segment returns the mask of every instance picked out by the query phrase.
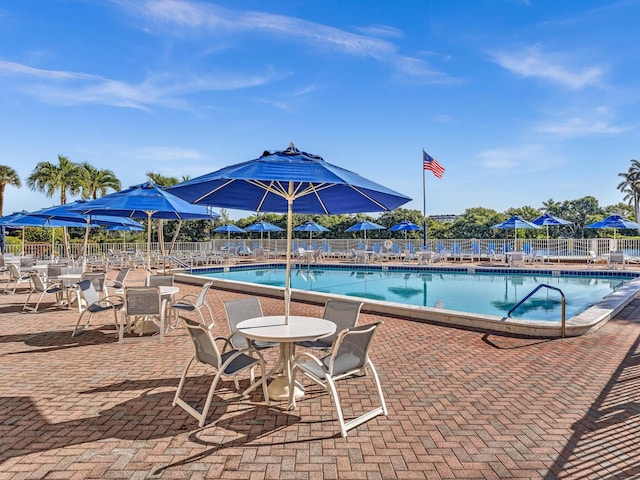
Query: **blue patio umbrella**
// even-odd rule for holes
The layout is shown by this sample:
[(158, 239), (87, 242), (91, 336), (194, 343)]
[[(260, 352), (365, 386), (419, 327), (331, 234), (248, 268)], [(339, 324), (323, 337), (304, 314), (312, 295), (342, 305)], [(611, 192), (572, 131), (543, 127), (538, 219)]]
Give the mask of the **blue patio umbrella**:
[(585, 228), (591, 228), (595, 229), (610, 228), (614, 229), (614, 238), (616, 238), (617, 230), (620, 229), (640, 229), (640, 224), (636, 222), (626, 219), (619, 215), (611, 215), (598, 222), (585, 226)]
[(314, 221), (309, 221), (293, 228), (293, 231), (302, 232), (309, 232), (309, 241), (312, 242), (312, 236), (313, 232), (327, 232), (331, 230), (327, 228)]
[(352, 172), (324, 161), (322, 157), (300, 151), (292, 143), (286, 150), (273, 152), (265, 151), (259, 158), (226, 167), (214, 172), (183, 182), (167, 190), (193, 203), (217, 207), (266, 212), (287, 213), (287, 240), (285, 290), (285, 323), (288, 323), (290, 300), (292, 213), (315, 214), (333, 214), (390, 211), (410, 201), (410, 198)]
[(139, 224), (139, 226), (129, 225), (117, 225), (109, 226), (105, 227), (105, 230), (110, 231), (122, 231), (123, 239), (122, 243), (124, 248), (126, 241), (126, 231), (144, 231), (145, 227)]
[(85, 227), (85, 233), (81, 250), (85, 253), (88, 242), (88, 238), (89, 228), (93, 226), (121, 226), (139, 228), (144, 228), (141, 224), (129, 218), (90, 214), (80, 214), (76, 210), (85, 206), (88, 202), (84, 200), (78, 200), (78, 201), (66, 204), (44, 208), (34, 212), (30, 212), (31, 216), (67, 221), (75, 221), (84, 222), (84, 225), (79, 225)]
[(502, 229), (514, 229), (514, 238), (517, 238), (517, 229), (537, 229), (541, 228), (539, 226), (525, 220), (518, 215), (514, 215), (508, 219), (498, 224), (492, 226), (491, 228)]
[(260, 232), (260, 243), (262, 247), (263, 232), (267, 232), (269, 241), (270, 241), (270, 232), (280, 232), (285, 230), (280, 227), (269, 222), (263, 221), (259, 221), (245, 228), (246, 231), (251, 232)]
[(547, 239), (549, 237), (549, 226), (567, 225), (571, 224), (571, 222), (554, 216), (548, 213), (545, 213), (532, 221), (533, 224), (540, 226), (546, 226)]
[(0, 225), (7, 227), (23, 227), (23, 235), (22, 242), (24, 255), (24, 227), (37, 227), (52, 228), (52, 253), (54, 249), (54, 240), (55, 232), (53, 229), (57, 227), (73, 227), (84, 228), (88, 225), (89, 227), (96, 227), (99, 225), (91, 223), (87, 224), (86, 219), (82, 218), (49, 218), (45, 216), (41, 216), (33, 215), (29, 212), (19, 212), (0, 218)]
[(24, 242), (24, 231), (22, 226), (7, 225), (9, 224), (7, 223), (19, 216), (22, 216), (28, 213), (26, 210), (21, 212), (15, 212), (11, 214), (6, 216), (0, 217), (0, 223), (1, 239), (0, 249), (3, 254), (5, 253), (6, 243), (6, 229), (23, 229), (23, 244)]
[(387, 229), (383, 226), (369, 221), (361, 221), (350, 227), (345, 230), (347, 232), (360, 232), (360, 231), (364, 232), (364, 241), (366, 246), (367, 239), (366, 232), (369, 230), (376, 230)]
[(422, 228), (416, 224), (407, 220), (405, 220), (396, 224), (389, 228), (389, 231), (405, 231), (405, 242), (407, 238), (407, 231), (415, 231), (422, 230)]
[(210, 219), (220, 215), (209, 211), (203, 206), (194, 205), (170, 193), (165, 189), (151, 182), (147, 182), (139, 185), (135, 185), (125, 190), (107, 195), (98, 199), (87, 202), (76, 210), (78, 213), (88, 214), (147, 219), (147, 268), (150, 268), (151, 232), (151, 219), (176, 220), (180, 221), (191, 219)]
[(230, 234), (233, 233), (246, 233), (246, 230), (243, 229), (232, 224), (227, 224), (216, 228), (213, 231), (217, 233), (227, 233), (228, 240), (227, 244), (227, 246), (230, 240)]
[(285, 229), (271, 223), (264, 221), (259, 221), (245, 228), (246, 231), (253, 232), (278, 232), (285, 231)]

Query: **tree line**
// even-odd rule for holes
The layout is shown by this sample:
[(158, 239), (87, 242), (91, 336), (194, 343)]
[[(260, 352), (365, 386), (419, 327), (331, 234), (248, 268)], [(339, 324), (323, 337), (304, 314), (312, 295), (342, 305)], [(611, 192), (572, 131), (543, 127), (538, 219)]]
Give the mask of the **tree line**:
[[(567, 225), (550, 227), (551, 237), (576, 238), (587, 238), (609, 234), (584, 227), (612, 214), (617, 214), (640, 221), (640, 161), (631, 160), (629, 170), (618, 174), (622, 181), (616, 187), (623, 195), (623, 202), (608, 206), (600, 206), (598, 200), (591, 196), (559, 202), (550, 199), (543, 202), (540, 208), (529, 206), (513, 208), (500, 212), (482, 207), (469, 208), (451, 222), (438, 222), (431, 218), (426, 219), (427, 237), (444, 239), (451, 238), (504, 238), (504, 232), (490, 227), (516, 214), (529, 221), (545, 212), (571, 222)], [(87, 163), (74, 163), (65, 156), (59, 154), (57, 163), (39, 162), (26, 180), (27, 187), (50, 197), (59, 196), (60, 204), (66, 204), (68, 198), (78, 196), (83, 199), (95, 199), (121, 189), (121, 183), (112, 170), (98, 169)], [(365, 214), (343, 215), (309, 215), (293, 214), (294, 226), (309, 221), (314, 221), (326, 227), (330, 231), (314, 233), (314, 238), (357, 238), (359, 234), (344, 232), (347, 228), (360, 221), (367, 220), (380, 224), (387, 229), (405, 219), (422, 227), (424, 219), (420, 210), (400, 208), (374, 216)], [(183, 224), (177, 241), (205, 241), (214, 238), (227, 236), (213, 234), (212, 229), (220, 225), (233, 223), (243, 229), (260, 219), (285, 228), (287, 219), (285, 214), (253, 213), (232, 223), (227, 210), (221, 209), (219, 218), (208, 221), (200, 220), (188, 221)], [(21, 189), (22, 183), (17, 172), (9, 166), (0, 165), (0, 217), (3, 213), (5, 186), (10, 185)], [(177, 178), (164, 176), (154, 172), (146, 172), (148, 179), (159, 185), (167, 187), (185, 181), (189, 177)], [(415, 239), (422, 238), (422, 231), (397, 232), (382, 230), (376, 232), (375, 237), (380, 239), (404, 237)], [(31, 242), (50, 241), (50, 233), (45, 229), (29, 228), (26, 240)], [(520, 238), (545, 238), (547, 229), (520, 229), (516, 232)], [(113, 233), (98, 229), (92, 229), (90, 240), (97, 242), (113, 241)], [(165, 234), (172, 235), (176, 227), (175, 222), (168, 221), (164, 226)], [(144, 233), (130, 234), (130, 241), (144, 240)], [(82, 236), (83, 229), (70, 228), (71, 236)], [(636, 231), (623, 231), (619, 235), (638, 235)], [(309, 235), (303, 232), (300, 239)]]

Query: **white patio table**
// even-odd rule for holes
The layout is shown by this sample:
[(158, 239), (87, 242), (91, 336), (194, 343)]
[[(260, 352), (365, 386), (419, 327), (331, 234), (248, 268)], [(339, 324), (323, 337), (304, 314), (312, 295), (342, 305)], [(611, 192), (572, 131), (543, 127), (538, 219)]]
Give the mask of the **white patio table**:
[[(334, 333), (336, 329), (335, 323), (320, 318), (304, 316), (289, 316), (289, 321), (286, 325), (284, 315), (258, 317), (242, 321), (237, 325), (238, 333), (249, 339), (270, 342), (280, 342), (280, 357), (283, 368), (282, 374), (278, 376), (268, 385), (269, 399), (277, 401), (287, 401), (289, 397), (289, 388), (291, 388), (291, 372), (295, 349), (295, 342), (320, 338)], [(295, 388), (295, 397), (300, 399), (304, 394), (304, 389), (298, 384), (292, 387)]]

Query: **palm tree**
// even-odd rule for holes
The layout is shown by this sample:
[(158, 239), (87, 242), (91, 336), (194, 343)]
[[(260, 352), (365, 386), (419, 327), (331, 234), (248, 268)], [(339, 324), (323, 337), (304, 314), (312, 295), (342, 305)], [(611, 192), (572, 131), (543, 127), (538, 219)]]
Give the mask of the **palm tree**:
[(60, 204), (63, 205), (67, 203), (67, 194), (71, 195), (75, 195), (79, 194), (81, 190), (80, 183), (80, 166), (72, 162), (65, 156), (59, 155), (57, 165), (50, 162), (39, 162), (31, 174), (27, 179), (27, 185), (31, 190), (43, 193), (48, 197), (53, 197), (56, 191), (60, 190)]
[(0, 165), (0, 216), (3, 216), (4, 194), (6, 185), (11, 185), (19, 188), (22, 186), (21, 181), (17, 172), (13, 168), (4, 165)]
[(625, 194), (624, 200), (634, 207), (635, 221), (638, 222), (640, 217), (640, 161), (632, 159), (631, 164), (627, 172), (620, 173), (617, 175), (623, 179), (616, 188)]
[[(60, 190), (60, 205), (67, 204), (67, 194), (76, 195), (80, 192), (80, 175), (79, 171), (81, 167), (77, 164), (70, 161), (66, 156), (58, 155), (58, 165), (48, 162), (39, 162), (31, 174), (27, 179), (27, 185), (31, 190), (43, 193), (48, 197), (53, 197), (56, 191)], [(68, 239), (66, 232), (66, 226), (63, 231), (65, 254), (68, 258), (70, 255)]]
[(98, 169), (87, 163), (82, 163), (79, 169), (79, 182), (82, 192), (82, 199), (96, 199), (100, 196), (105, 196), (110, 188), (117, 192), (121, 189), (121, 182), (110, 169)]

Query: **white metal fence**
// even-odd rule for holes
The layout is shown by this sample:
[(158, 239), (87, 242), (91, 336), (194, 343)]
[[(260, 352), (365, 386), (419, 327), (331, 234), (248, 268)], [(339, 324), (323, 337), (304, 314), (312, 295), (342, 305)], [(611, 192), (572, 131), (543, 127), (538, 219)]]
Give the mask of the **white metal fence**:
[[(486, 258), (492, 250), (498, 253), (509, 251), (522, 251), (541, 254), (552, 259), (586, 259), (591, 250), (598, 255), (615, 250), (623, 250), (627, 255), (640, 256), (640, 239), (628, 239), (594, 238), (592, 239), (514, 239), (507, 240), (485, 239), (428, 239), (426, 249), (433, 251), (443, 251), (460, 253), (472, 253)], [(328, 252), (349, 252), (353, 249), (367, 249), (381, 252), (392, 251), (403, 253), (407, 250), (416, 252), (422, 249), (422, 240), (391, 240), (367, 239), (366, 246), (364, 240), (344, 239), (294, 239), (293, 248), (316, 249)], [(175, 245), (173, 255), (216, 252), (230, 248), (246, 247), (253, 251), (259, 248), (282, 253), (286, 251), (286, 239), (258, 240), (249, 239), (237, 240), (215, 239), (207, 242), (180, 242)], [(7, 245), (6, 253), (33, 255), (40, 259), (49, 259), (53, 256), (64, 257), (64, 248), (62, 244), (35, 243), (25, 245), (24, 253), (20, 245)], [(127, 251), (146, 252), (147, 247), (146, 243), (88, 243), (87, 255), (107, 255), (110, 251)], [(74, 258), (81, 254), (80, 245), (74, 242), (71, 246), (71, 254)], [(158, 243), (151, 243), (151, 252), (159, 252)], [(165, 243), (165, 254), (169, 254), (170, 243)]]

